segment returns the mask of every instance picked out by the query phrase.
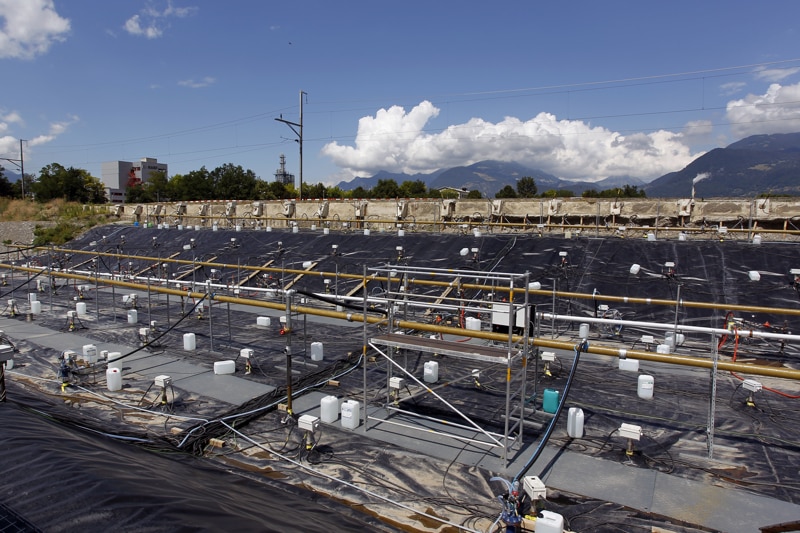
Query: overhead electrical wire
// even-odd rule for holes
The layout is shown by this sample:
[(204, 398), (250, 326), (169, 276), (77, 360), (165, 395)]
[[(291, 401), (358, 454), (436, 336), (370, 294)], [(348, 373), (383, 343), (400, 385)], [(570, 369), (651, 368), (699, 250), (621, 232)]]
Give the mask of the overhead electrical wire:
[[(740, 71), (745, 75), (748, 70), (798, 62), (800, 58), (681, 72), (563, 84), (556, 84), (510, 89), (499, 89), (488, 91), (454, 93), (421, 97), (430, 100), (444, 99), (446, 103), (454, 103), (495, 99), (504, 94), (506, 98), (535, 97), (545, 90), (549, 94), (570, 94), (581, 91), (612, 90), (630, 87), (701, 80), (711, 77), (730, 76)], [(50, 154), (81, 151), (118, 145), (123, 146), (138, 143), (189, 136), (271, 118), (298, 106), (288, 106), (282, 108), (186, 129), (133, 138), (74, 145), (54, 145), (39, 148), (40, 157)], [(723, 106), (713, 107), (701, 105), (696, 107), (677, 110), (665, 110), (630, 113), (569, 117), (569, 120), (592, 120), (716, 110), (724, 110)], [(202, 151), (229, 151), (215, 157), (225, 157), (282, 143), (253, 144), (251, 150), (242, 150), (238, 143), (233, 147), (207, 147)], [(304, 142), (328, 142), (332, 139), (346, 140), (356, 138), (349, 134), (345, 136), (305, 137)], [(324, 114), (352, 112), (352, 108), (312, 110), (305, 110), (309, 114)], [(345, 102), (319, 100), (316, 105), (323, 106)], [(793, 117), (780, 117), (764, 121), (789, 120)], [(451, 100), (460, 96), (475, 97), (468, 100)], [(750, 103), (753, 108), (771, 104)], [(374, 112), (374, 107), (363, 107), (364, 111)], [(400, 132), (388, 132), (383, 135), (396, 135)], [(728, 125), (737, 123), (730, 121), (721, 124)], [(181, 161), (203, 160), (208, 157)], [(424, 131), (428, 133), (436, 131), (432, 129)], [(781, 102), (782, 106), (792, 102)], [(372, 100), (359, 100), (367, 103)], [(153, 154), (163, 156), (172, 154)]]

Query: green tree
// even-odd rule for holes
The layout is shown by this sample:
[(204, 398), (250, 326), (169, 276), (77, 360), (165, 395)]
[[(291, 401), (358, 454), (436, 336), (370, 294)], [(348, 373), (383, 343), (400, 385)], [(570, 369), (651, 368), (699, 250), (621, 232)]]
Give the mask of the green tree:
[(640, 190), (637, 186), (625, 185), (622, 191), (622, 197), (631, 198), (645, 198), (647, 193), (642, 189)]
[(517, 181), (517, 185), (516, 189), (518, 198), (532, 198), (536, 197), (537, 193), (537, 187), (533, 178), (531, 177), (522, 177)]
[(209, 172), (204, 165), (200, 170), (192, 171), (184, 175), (176, 174), (170, 180), (170, 189), (174, 200), (188, 201), (195, 200), (206, 200), (214, 198), (214, 185)]
[(584, 198), (597, 198), (601, 197), (599, 192), (595, 189), (588, 189), (583, 192), (581, 196)]
[(167, 201), (173, 198), (172, 197), (170, 183), (165, 172), (159, 171), (155, 171), (150, 174), (147, 181), (143, 186), (149, 193), (149, 195), (157, 201)]
[(502, 199), (517, 198), (517, 193), (511, 185), (506, 185), (495, 194), (495, 198)]
[(87, 203), (100, 204), (105, 203), (108, 201), (105, 190), (105, 184), (97, 178), (88, 174), (86, 174), (84, 181), (84, 186), (87, 192)]
[(225, 200), (241, 200), (254, 199), (256, 194), (256, 186), (257, 178), (251, 169), (246, 171), (240, 166), (235, 166), (230, 162), (214, 169), (210, 174), (214, 187), (214, 198)]
[(13, 190), (13, 186), (6, 176), (4, 174), (4, 168), (0, 165), (0, 197), (12, 197), (14, 192)]
[(326, 189), (326, 198), (345, 198), (345, 193), (342, 189), (337, 186), (333, 186)]
[(303, 198), (309, 198), (318, 199), (326, 197), (326, 188), (323, 183), (318, 183), (314, 185), (303, 183)]
[(24, 186), (25, 197), (30, 197), (32, 193), (32, 185), (34, 181), (35, 176), (31, 174), (26, 174), (18, 180), (12, 183), (12, 194), (14, 198), (23, 198), (23, 184)]
[(368, 192), (372, 198), (396, 198), (400, 197), (400, 189), (397, 183), (394, 179), (380, 179), (375, 187), (374, 187)]
[(482, 194), (479, 190), (473, 189), (472, 191), (471, 189), (467, 195), (467, 199), (480, 199), (482, 198)]
[(280, 200), (284, 199), (295, 198), (296, 194), (294, 190), (288, 187), (281, 182), (275, 181), (267, 182), (259, 179), (256, 184), (256, 194), (258, 199), (265, 200)]
[(406, 198), (422, 198), (428, 196), (427, 186), (423, 180), (405, 180), (400, 186), (400, 196)]
[(58, 198), (63, 198), (68, 201), (86, 203), (90, 201), (90, 189), (95, 179), (85, 170), (72, 167), (66, 168), (56, 162), (42, 168), (38, 178), (32, 185), (33, 192), (38, 201), (43, 202)]
[(542, 193), (541, 198), (552, 198), (561, 197), (559, 198), (568, 197), (574, 197), (575, 195), (573, 191), (562, 189), (551, 189)]
[(129, 184), (125, 192), (125, 202), (130, 204), (135, 203), (151, 203), (155, 201), (155, 199), (151, 194), (151, 192), (141, 183)]
[(369, 198), (371, 194), (360, 185), (350, 191), (350, 198), (358, 199), (361, 198)]

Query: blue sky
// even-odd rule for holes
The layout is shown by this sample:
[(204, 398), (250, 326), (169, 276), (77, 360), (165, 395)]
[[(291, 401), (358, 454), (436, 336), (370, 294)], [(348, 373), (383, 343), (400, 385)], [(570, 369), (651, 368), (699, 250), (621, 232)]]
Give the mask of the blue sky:
[(328, 184), (384, 170), (414, 174), (491, 159), (519, 162), (566, 179), (597, 179), (625, 174), (648, 180), (681, 168), (706, 151), (754, 134), (800, 132), (800, 1), (583, 1), (561, 2), (509, 1), (333, 1), (201, 0), (0, 0), (0, 157), (19, 158), (19, 139), (24, 139), (25, 168), (30, 174), (53, 162), (83, 168), (100, 178), (101, 162), (152, 157), (169, 164), (170, 175), (232, 163), (254, 171), (261, 179), (272, 180), (283, 152), (289, 172), (300, 174), (296, 133), (275, 118), (300, 122), (300, 94), (303, 90), (303, 181)]

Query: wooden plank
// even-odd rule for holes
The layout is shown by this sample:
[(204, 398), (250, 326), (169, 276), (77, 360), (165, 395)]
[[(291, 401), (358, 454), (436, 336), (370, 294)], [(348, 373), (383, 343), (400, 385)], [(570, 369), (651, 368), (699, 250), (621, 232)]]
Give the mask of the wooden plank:
[[(186, 272), (182, 273), (174, 278), (176, 280), (182, 280), (192, 275), (193, 273), (202, 268), (202, 265), (197, 265), (193, 268), (191, 268)], [(214, 256), (203, 261), (205, 262), (213, 262), (218, 256)]]
[(433, 308), (441, 304), (450, 294), (456, 287), (460, 282), (460, 278), (456, 277), (452, 284), (445, 289), (437, 300), (425, 311), (424, 316), (429, 316), (433, 312)]
[[(240, 287), (244, 285), (263, 272), (257, 270), (246, 276), (236, 287)], [(274, 260), (270, 260), (260, 267), (262, 268), (270, 267), (269, 266), (274, 263)]]
[[(290, 289), (293, 285), (297, 283), (302, 277), (306, 275), (305, 273), (296, 276), (288, 283), (284, 287), (283, 289), (286, 290)], [(306, 272), (310, 272), (317, 266), (319, 262), (312, 262), (308, 268), (304, 269)]]
[[(135, 276), (141, 276), (151, 270), (152, 266), (152, 264), (136, 273)], [(177, 252), (164, 259), (173, 259), (177, 257), (182, 252)], [(156, 263), (157, 267), (160, 263)]]

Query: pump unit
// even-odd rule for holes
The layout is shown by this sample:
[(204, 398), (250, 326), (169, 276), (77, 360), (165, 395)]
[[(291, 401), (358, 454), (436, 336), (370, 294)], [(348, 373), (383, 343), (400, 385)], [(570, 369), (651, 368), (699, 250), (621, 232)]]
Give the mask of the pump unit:
[(355, 204), (355, 218), (361, 218), (366, 217), (368, 202), (366, 201), (362, 201)]
[(203, 203), (205, 204), (201, 204), (198, 206), (197, 215), (199, 216), (204, 217), (208, 215), (209, 208), (209, 204)]
[(694, 205), (694, 201), (691, 199), (682, 199), (678, 201), (678, 216), (684, 217), (691, 216)]
[(172, 383), (172, 378), (168, 375), (159, 375), (154, 378), (154, 385), (160, 388), (164, 388), (168, 386)]
[(176, 216), (182, 216), (186, 214), (187, 210), (187, 203), (185, 202), (177, 202), (175, 206), (176, 212)]
[(329, 203), (326, 199), (318, 208), (315, 214), (316, 217), (322, 219), (327, 218), (329, 214)]
[(263, 214), (264, 207), (263, 203), (259, 201), (256, 201), (252, 203), (252, 216), (256, 217), (260, 217), (264, 215)]
[(443, 200), (443, 207), (444, 211), (442, 215), (443, 218), (451, 219), (455, 216), (456, 208), (456, 200), (452, 199)]
[(409, 206), (408, 202), (404, 200), (397, 202), (396, 209), (396, 218), (399, 220), (404, 220), (408, 216)]
[(231, 217), (236, 215), (236, 209), (237, 205), (235, 201), (230, 201), (232, 202), (227, 202), (225, 210), (225, 216), (227, 217)]
[(288, 218), (292, 218), (295, 216), (296, 204), (295, 200), (291, 200), (283, 203), (283, 214)]
[(493, 200), (491, 203), (491, 212), (492, 216), (497, 217), (502, 216), (503, 202), (502, 200)]

